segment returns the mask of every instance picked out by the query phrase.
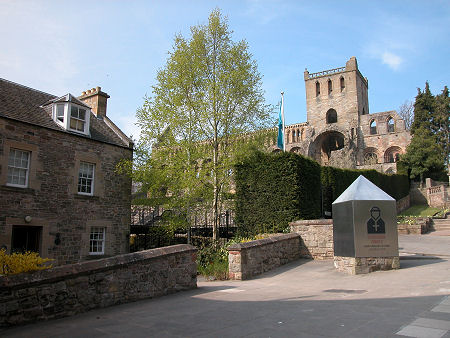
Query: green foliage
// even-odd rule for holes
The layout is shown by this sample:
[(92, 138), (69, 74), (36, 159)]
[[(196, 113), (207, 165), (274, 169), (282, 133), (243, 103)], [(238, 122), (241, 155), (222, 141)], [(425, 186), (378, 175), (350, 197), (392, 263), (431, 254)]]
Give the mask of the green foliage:
[(273, 232), (283, 232), (291, 221), (298, 219), (308, 219), (320, 217), (320, 168), (316, 162), (296, 154), (290, 153), (282, 153), (272, 154), (260, 152), (254, 152), (235, 166), (236, 193), (235, 197), (236, 213), (235, 221), (238, 226), (240, 236), (250, 236), (258, 233)]
[(407, 149), (406, 153), (400, 158), (403, 165), (409, 172), (411, 178), (419, 179), (422, 183), (425, 177), (430, 177), (436, 179), (440, 179), (445, 178), (445, 165), (448, 164), (450, 151), (450, 102), (448, 89), (446, 86), (441, 94), (434, 97), (430, 91), (428, 82), (427, 81), (424, 91), (418, 90), (414, 105), (414, 120), (411, 130), (413, 137)]
[(331, 211), (331, 203), (360, 175), (364, 176), (391, 196), (398, 200), (409, 194), (409, 181), (406, 175), (386, 175), (373, 170), (351, 170), (328, 167), (322, 167), (316, 162), (299, 155), (291, 153), (282, 153), (272, 154), (260, 152), (254, 152), (235, 166), (236, 193), (235, 197), (236, 209), (235, 221), (238, 226), (238, 236), (251, 236), (257, 233), (272, 232), (282, 232), (287, 229), (289, 222), (301, 219), (314, 219), (322, 217), (325, 211)]
[(167, 208), (176, 209), (188, 214), (200, 203), (214, 211), (214, 235), (217, 231), (218, 215), (231, 187), (232, 180), (230, 171), (237, 157), (253, 146), (262, 147), (264, 140), (268, 136), (263, 133), (244, 135), (250, 131), (260, 130), (272, 125), (269, 107), (265, 105), (260, 75), (245, 40), (236, 42), (232, 40), (232, 33), (228, 27), (227, 19), (223, 17), (219, 10), (214, 10), (210, 15), (207, 25), (192, 26), (190, 39), (177, 34), (165, 67), (157, 73), (157, 83), (152, 89), (152, 97), (146, 97), (143, 106), (137, 112), (138, 124), (141, 129), (141, 138), (137, 146), (134, 167), (126, 163), (121, 163), (121, 169), (131, 174), (135, 181), (142, 182), (144, 191), (148, 192), (153, 205), (163, 205)]
[(51, 268), (51, 265), (44, 265), (48, 262), (53, 260), (46, 258), (41, 258), (38, 253), (29, 251), (24, 253), (15, 253), (8, 255), (4, 249), (0, 249), (0, 275), (19, 274), (17, 273), (29, 272)]
[(374, 170), (358, 170), (342, 169), (331, 167), (321, 167), (321, 180), (323, 204), (324, 211), (331, 211), (333, 201), (339, 197), (361, 174), (392, 197), (398, 200), (408, 195), (409, 191), (409, 181), (407, 176), (403, 175), (386, 175)]
[(228, 252), (225, 246), (216, 244), (217, 245), (211, 245), (200, 248), (197, 253), (197, 265), (198, 273), (204, 276), (212, 276), (216, 279), (224, 280), (228, 278)]

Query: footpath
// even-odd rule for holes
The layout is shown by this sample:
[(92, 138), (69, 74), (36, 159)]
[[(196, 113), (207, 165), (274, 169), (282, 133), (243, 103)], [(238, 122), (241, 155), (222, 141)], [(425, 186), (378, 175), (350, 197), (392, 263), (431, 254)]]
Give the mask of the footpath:
[(450, 337), (450, 235), (436, 233), (425, 235), (400, 235), (401, 269), (394, 271), (381, 271), (365, 275), (351, 276), (335, 271), (332, 261), (299, 260), (249, 281), (199, 281), (197, 289), (168, 296), (96, 310), (73, 317), (28, 325), (0, 331), (0, 336), (9, 337), (237, 337), (434, 337)]

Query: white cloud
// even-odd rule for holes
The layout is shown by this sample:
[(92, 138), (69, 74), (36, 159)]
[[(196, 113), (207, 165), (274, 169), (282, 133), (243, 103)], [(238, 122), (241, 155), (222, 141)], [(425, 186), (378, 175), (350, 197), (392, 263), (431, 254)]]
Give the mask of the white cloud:
[(403, 62), (403, 58), (393, 53), (385, 51), (381, 56), (382, 63), (388, 65), (390, 68), (397, 71)]

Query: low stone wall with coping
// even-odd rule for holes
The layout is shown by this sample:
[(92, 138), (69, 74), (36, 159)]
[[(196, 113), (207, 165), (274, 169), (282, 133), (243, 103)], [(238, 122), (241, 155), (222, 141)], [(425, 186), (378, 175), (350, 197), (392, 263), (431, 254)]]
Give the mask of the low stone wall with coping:
[(406, 219), (405, 223), (401, 223), (397, 225), (399, 235), (400, 234), (425, 234), (429, 232), (432, 228), (432, 218), (428, 217), (409, 217), (411, 218), (406, 218)]
[(15, 325), (40, 320), (45, 320), (69, 316), (96, 308), (100, 308), (169, 294), (174, 292), (196, 288), (197, 282), (196, 248), (190, 245), (183, 244), (116, 256), (108, 258), (61, 266), (46, 270), (9, 276), (0, 276), (0, 327)]
[(334, 254), (333, 243), (333, 219), (319, 219), (317, 220), (303, 220), (295, 221), (290, 223), (290, 232), (299, 234), (301, 239), (300, 256), (306, 258), (310, 258), (318, 260), (333, 259)]
[(292, 233), (289, 234), (281, 234), (272, 236), (268, 238), (242, 243), (231, 245), (228, 249), (229, 273), (229, 279), (242, 280), (248, 279), (300, 258), (300, 235)]

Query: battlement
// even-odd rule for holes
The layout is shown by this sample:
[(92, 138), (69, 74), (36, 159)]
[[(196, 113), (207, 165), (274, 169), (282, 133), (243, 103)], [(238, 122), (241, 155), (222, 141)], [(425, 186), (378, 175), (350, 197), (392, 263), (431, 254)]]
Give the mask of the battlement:
[(327, 70), (326, 70), (319, 72), (309, 74), (309, 71), (308, 73), (308, 77), (305, 76), (305, 80), (308, 79), (316, 78), (329, 75), (338, 73), (343, 72), (346, 70), (346, 67), (341, 67), (333, 69)]

